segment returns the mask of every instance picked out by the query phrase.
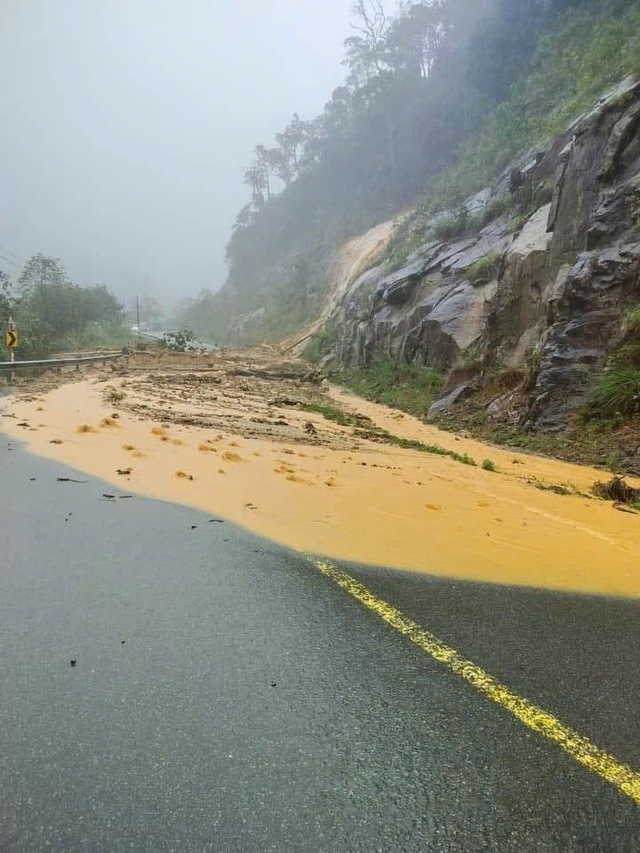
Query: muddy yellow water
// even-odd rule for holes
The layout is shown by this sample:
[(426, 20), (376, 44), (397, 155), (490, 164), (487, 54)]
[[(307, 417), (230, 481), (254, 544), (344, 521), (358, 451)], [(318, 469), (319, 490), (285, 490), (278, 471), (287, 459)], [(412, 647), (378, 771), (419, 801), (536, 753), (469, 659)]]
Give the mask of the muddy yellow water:
[[(478, 460), (489, 458), (496, 464), (496, 473), (463, 465), (448, 458), (361, 441), (358, 449), (351, 451), (299, 444), (280, 444), (197, 427), (163, 426), (160, 420), (124, 412), (113, 420), (113, 407), (103, 403), (101, 385), (85, 381), (60, 387), (41, 397), (8, 399), (0, 429), (27, 443), (31, 452), (65, 463), (130, 492), (183, 504), (215, 514), (303, 552), (444, 576), (501, 583), (637, 597), (640, 593), (640, 517), (613, 510), (611, 504), (580, 495), (562, 496), (536, 488), (525, 480), (569, 485), (582, 493), (605, 474), (596, 470), (497, 449), (439, 431), (387, 409), (333, 391), (335, 398), (368, 415), (378, 425), (399, 436), (437, 443)], [(304, 414), (306, 419), (327, 425), (320, 416)]]

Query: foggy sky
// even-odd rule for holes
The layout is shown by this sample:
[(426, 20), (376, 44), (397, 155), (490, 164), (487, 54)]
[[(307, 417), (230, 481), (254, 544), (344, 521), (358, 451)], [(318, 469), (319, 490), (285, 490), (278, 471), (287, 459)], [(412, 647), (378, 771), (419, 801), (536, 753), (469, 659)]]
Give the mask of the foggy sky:
[[(0, 140), (0, 255), (13, 260), (40, 252), (61, 258), (72, 278), (83, 283), (106, 282), (118, 295), (150, 293), (165, 299), (185, 294), (194, 295), (203, 287), (218, 287), (225, 278), (224, 249), (235, 215), (249, 197), (242, 176), (256, 143), (269, 143), (296, 110), (304, 117), (315, 116), (343, 77), (342, 42), (349, 35), (349, 0), (60, 0), (0, 0), (0, 98), (4, 112)], [(15, 275), (19, 269), (0, 258), (0, 267)]]

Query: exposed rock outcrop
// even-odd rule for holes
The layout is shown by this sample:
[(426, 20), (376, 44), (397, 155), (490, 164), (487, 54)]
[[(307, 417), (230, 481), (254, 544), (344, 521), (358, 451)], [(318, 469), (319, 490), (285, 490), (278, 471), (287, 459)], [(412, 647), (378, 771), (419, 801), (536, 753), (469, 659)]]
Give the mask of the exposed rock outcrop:
[(345, 298), (333, 307), (330, 320), (340, 331), (335, 354), (343, 365), (362, 365), (381, 355), (447, 370), (471, 347), (475, 358), (495, 368), (518, 366), (534, 354), (539, 370), (521, 411), (521, 423), (547, 430), (563, 429), (568, 416), (583, 403), (593, 373), (604, 365), (613, 345), (619, 339), (628, 307), (640, 302), (640, 82), (628, 79), (545, 149), (506, 170), (496, 188), (483, 191), (467, 201), (467, 209), (477, 213), (505, 194), (529, 191), (541, 204), (523, 223), (511, 214), (500, 217), (476, 234), (447, 241), (429, 240), (408, 258), (402, 269), (389, 273), (384, 264), (368, 272), (351, 286)]

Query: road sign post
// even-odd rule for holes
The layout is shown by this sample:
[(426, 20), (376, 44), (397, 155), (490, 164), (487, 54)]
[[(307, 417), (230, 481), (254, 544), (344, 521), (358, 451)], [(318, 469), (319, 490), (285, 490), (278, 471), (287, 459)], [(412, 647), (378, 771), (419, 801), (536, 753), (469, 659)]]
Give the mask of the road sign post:
[[(15, 349), (19, 345), (17, 328), (11, 317), (6, 327), (5, 344), (9, 350), (11, 363), (15, 362)], [(10, 374), (10, 383), (13, 384), (15, 375), (13, 370)]]

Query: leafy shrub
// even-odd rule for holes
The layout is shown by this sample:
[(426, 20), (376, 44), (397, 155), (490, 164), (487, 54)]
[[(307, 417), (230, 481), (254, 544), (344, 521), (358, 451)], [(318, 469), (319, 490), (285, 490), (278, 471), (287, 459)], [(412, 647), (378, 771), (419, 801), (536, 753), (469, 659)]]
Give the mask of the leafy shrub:
[(433, 402), (437, 397), (444, 386), (445, 378), (432, 368), (398, 363), (390, 359), (383, 359), (375, 362), (368, 368), (348, 370), (341, 374), (341, 381), (358, 394), (379, 403), (394, 407), (418, 416), (426, 415)]
[(513, 218), (511, 222), (511, 225), (514, 232), (518, 232), (522, 230), (522, 229), (526, 223), (528, 217), (524, 214), (519, 214)]
[(613, 365), (598, 376), (592, 388), (589, 400), (589, 412), (593, 415), (600, 417), (610, 417), (619, 413), (628, 416), (632, 415), (640, 411), (640, 370), (632, 367), (618, 366)]
[(634, 331), (640, 328), (640, 305), (636, 305), (630, 309), (627, 315), (626, 320), (629, 331)]
[(631, 367), (640, 369), (640, 341), (637, 340), (623, 345), (613, 353), (611, 358), (612, 364), (618, 366)]
[[(404, 266), (409, 256), (420, 248), (427, 240), (424, 228), (419, 221), (419, 212), (415, 212), (406, 217), (397, 228), (385, 251), (385, 268), (388, 273), (392, 273)], [(376, 257), (373, 262), (374, 265), (379, 263), (380, 259)]]
[(524, 364), (524, 384), (525, 390), (531, 390), (535, 387), (542, 362), (542, 351), (538, 345), (525, 357)]
[(304, 350), (304, 357), (309, 361), (313, 363), (317, 363), (326, 355), (330, 352), (337, 339), (337, 328), (332, 324), (327, 324), (318, 332), (311, 336)]
[(494, 198), (486, 207), (485, 207), (481, 214), (482, 224), (483, 227), (487, 225), (511, 210), (511, 202), (509, 198), (505, 196)]
[(442, 241), (448, 241), (468, 234), (478, 229), (480, 220), (474, 216), (471, 216), (467, 207), (463, 205), (455, 214), (444, 217), (434, 226), (433, 233), (435, 239)]
[(473, 284), (487, 283), (499, 275), (503, 255), (499, 252), (495, 252), (491, 254), (479, 259), (466, 270), (466, 278)]
[(476, 233), (501, 216), (511, 208), (511, 201), (505, 197), (499, 197), (494, 199), (483, 209), (472, 215), (466, 205), (459, 208), (456, 213), (445, 216), (433, 227), (433, 237), (437, 240), (446, 241)]
[(482, 464), (482, 469), (486, 471), (493, 472), (497, 471), (495, 465), (492, 460), (488, 459), (485, 459)]

